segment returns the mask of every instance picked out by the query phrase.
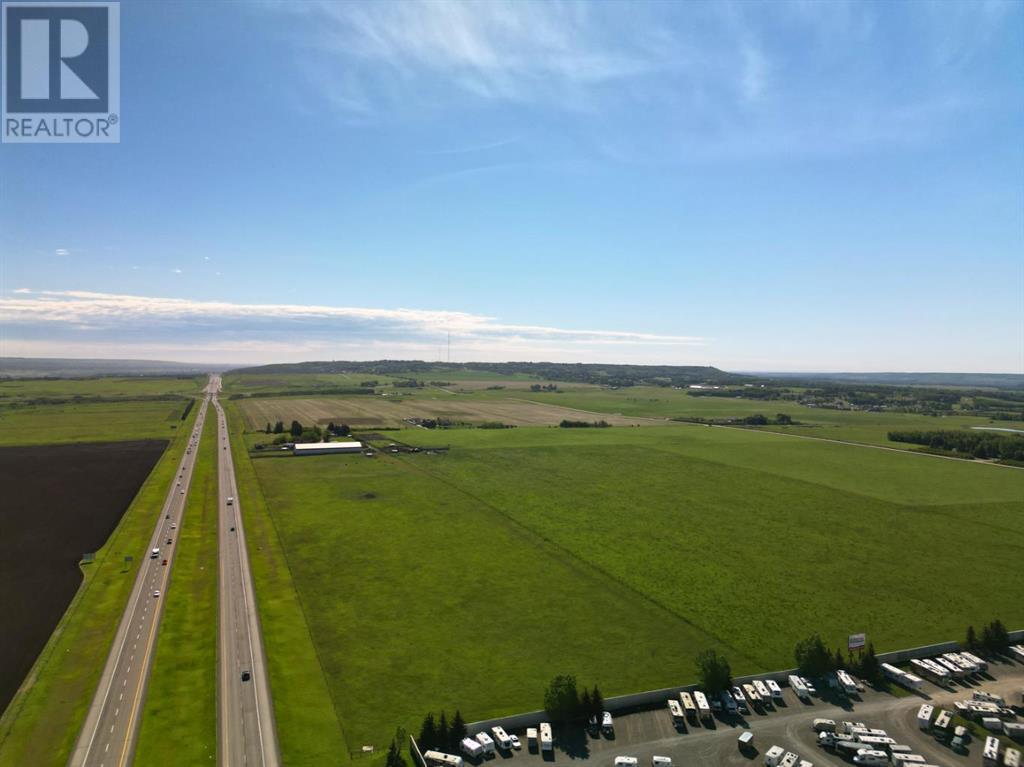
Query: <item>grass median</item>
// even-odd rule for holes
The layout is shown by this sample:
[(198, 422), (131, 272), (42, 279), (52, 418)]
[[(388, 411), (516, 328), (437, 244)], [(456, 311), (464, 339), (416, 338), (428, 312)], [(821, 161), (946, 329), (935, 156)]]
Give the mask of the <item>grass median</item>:
[(218, 555), (218, 513), (219, 509), (216, 418), (207, 419), (181, 525), (173, 539), (176, 553), (169, 584), (143, 713), (135, 760), (139, 764), (189, 767), (215, 763), (217, 751)]

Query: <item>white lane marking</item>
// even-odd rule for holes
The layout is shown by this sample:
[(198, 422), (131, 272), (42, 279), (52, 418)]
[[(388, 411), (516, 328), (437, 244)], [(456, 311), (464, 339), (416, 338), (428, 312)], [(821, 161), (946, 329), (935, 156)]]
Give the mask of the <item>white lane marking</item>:
[(110, 733), (112, 733), (114, 729), (114, 725), (111, 725), (110, 729)]
[[(104, 752), (105, 750), (105, 753), (109, 751), (109, 742), (108, 742), (105, 747)], [(100, 766), (102, 767), (102, 765)]]
[(120, 702), (123, 698), (123, 691), (119, 696), (119, 700)]
[(119, 706), (115, 711), (115, 717), (119, 715)]

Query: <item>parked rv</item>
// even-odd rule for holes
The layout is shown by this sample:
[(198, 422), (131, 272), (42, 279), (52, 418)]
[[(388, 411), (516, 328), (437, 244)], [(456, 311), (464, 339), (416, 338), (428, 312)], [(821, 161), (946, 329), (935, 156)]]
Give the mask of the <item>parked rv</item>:
[(495, 754), (495, 745), (493, 739), (485, 732), (480, 732), (475, 736), (482, 748), (482, 752), (485, 757), (490, 756)]
[(467, 737), (460, 742), (460, 749), (465, 756), (474, 759), (482, 758), (483, 754), (483, 749), (479, 742), (473, 738)]
[(602, 714), (602, 719), (601, 726), (602, 732), (606, 735), (614, 735), (614, 727), (612, 714), (605, 710)]
[(499, 726), (496, 726), (491, 729), (493, 735), (493, 739), (498, 748), (507, 751), (512, 750), (512, 743), (511, 739), (503, 728)]
[(683, 691), (679, 694), (681, 704), (683, 708), (686, 717), (690, 722), (695, 722), (697, 717), (697, 708), (692, 695), (689, 692)]
[(540, 724), (538, 730), (541, 750), (546, 751), (551, 751), (553, 748), (553, 742), (551, 724), (546, 722)]
[(463, 767), (464, 763), (462, 757), (433, 750), (428, 750), (423, 755), (425, 762), (434, 767)]

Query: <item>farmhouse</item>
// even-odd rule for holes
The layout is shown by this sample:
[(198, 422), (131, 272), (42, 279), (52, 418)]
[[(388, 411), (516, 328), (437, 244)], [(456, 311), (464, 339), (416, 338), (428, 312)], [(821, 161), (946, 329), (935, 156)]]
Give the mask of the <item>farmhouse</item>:
[(359, 453), (362, 449), (362, 443), (358, 441), (348, 441), (344, 442), (304, 443), (295, 444), (294, 449), (295, 456), (308, 455), (315, 455), (341, 453)]

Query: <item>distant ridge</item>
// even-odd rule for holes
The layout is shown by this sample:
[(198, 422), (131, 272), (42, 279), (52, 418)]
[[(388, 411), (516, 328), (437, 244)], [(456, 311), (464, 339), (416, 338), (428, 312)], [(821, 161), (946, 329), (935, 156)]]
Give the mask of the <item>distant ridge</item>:
[(218, 371), (226, 366), (153, 360), (104, 359), (47, 358), (0, 357), (0, 378), (68, 378), (136, 375), (195, 375)]
[(857, 373), (758, 372), (750, 374), (766, 378), (809, 381), (827, 381), (855, 383), (893, 385), (944, 386), (979, 388), (992, 388), (1019, 389), (1024, 388), (1024, 374), (921, 372), (923, 373), (900, 372)]
[(738, 383), (752, 381), (750, 377), (726, 372), (712, 366), (670, 366), (588, 363), (514, 362), (491, 363), (479, 362), (452, 363), (411, 360), (379, 360), (375, 361), (318, 361), (240, 368), (228, 372), (256, 374), (311, 373), (350, 373), (404, 376), (443, 377), (445, 372), (475, 371), (501, 375), (529, 375), (539, 379), (625, 386), (646, 383), (658, 385), (684, 385), (696, 383)]

